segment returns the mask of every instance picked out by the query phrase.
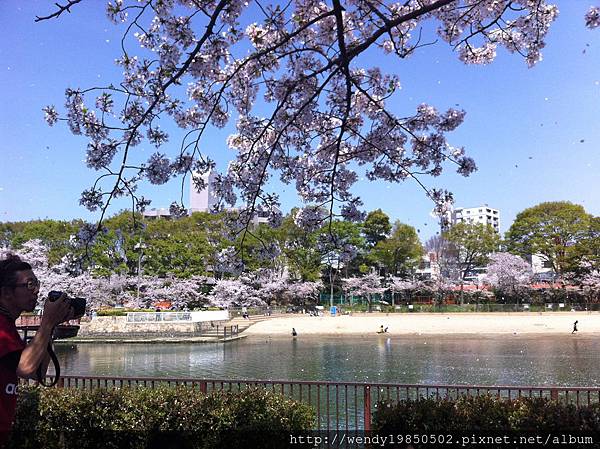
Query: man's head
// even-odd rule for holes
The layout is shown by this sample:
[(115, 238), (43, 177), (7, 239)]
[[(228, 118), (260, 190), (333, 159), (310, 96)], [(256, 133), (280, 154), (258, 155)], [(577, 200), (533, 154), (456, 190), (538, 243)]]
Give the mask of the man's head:
[(24, 311), (33, 311), (36, 307), (39, 290), (39, 282), (33, 273), (31, 265), (23, 261), (16, 255), (9, 254), (5, 259), (0, 260), (0, 308), (9, 313), (12, 317), (17, 318)]

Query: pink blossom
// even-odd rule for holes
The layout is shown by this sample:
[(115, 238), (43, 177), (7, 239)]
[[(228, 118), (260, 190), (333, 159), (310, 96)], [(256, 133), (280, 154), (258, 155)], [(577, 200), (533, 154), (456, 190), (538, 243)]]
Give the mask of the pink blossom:
[[(173, 176), (190, 175), (196, 162), (208, 160), (203, 145), (208, 128), (222, 128), (234, 120), (236, 129), (227, 141), (234, 158), (214, 186), (223, 203), (234, 205), (240, 199), (249, 217), (259, 210), (278, 211), (278, 199), (267, 187), (274, 176), (295, 187), (305, 206), (296, 218), (298, 224), (309, 229), (335, 214), (349, 220), (362, 220), (361, 200), (352, 190), (358, 179), (356, 167), (363, 166), (369, 181), (403, 182), (423, 175), (440, 176), (447, 165), (454, 165), (459, 174), (467, 176), (477, 169), (474, 160), (448, 142), (447, 134), (462, 124), (466, 111), (451, 109), (445, 112), (425, 103), (407, 117), (393, 112), (392, 103), (403, 100), (399, 76), (372, 66), (370, 57), (405, 58), (421, 50), (423, 43), (436, 41), (436, 35), (421, 36), (432, 28), (465, 64), (490, 64), (502, 47), (532, 66), (541, 60), (548, 30), (558, 14), (557, 7), (544, 1), (477, 0), (381, 2), (354, 0), (341, 4), (298, 0), (284, 8), (239, 1), (225, 2), (110, 0), (106, 7), (107, 18), (122, 28), (125, 53), (115, 60), (123, 70), (123, 79), (108, 86), (86, 89), (67, 89), (64, 116), (72, 133), (89, 137), (86, 161), (91, 168), (110, 170), (82, 195), (82, 205), (107, 211), (112, 197), (135, 191), (135, 185), (143, 179), (161, 185)], [(144, 140), (165, 150), (141, 166), (131, 163), (141, 157), (139, 147)], [(428, 196), (443, 210), (452, 197), (424, 186)], [(165, 131), (172, 121), (183, 130), (185, 142), (175, 142)], [(592, 7), (586, 15), (586, 26), (598, 27), (598, 8)], [(44, 107), (45, 119), (51, 126), (60, 118), (54, 107)], [(276, 225), (280, 219), (274, 211), (269, 221)], [(434, 28), (423, 26), (425, 21), (434, 22)], [(97, 192), (107, 192), (102, 202)]]

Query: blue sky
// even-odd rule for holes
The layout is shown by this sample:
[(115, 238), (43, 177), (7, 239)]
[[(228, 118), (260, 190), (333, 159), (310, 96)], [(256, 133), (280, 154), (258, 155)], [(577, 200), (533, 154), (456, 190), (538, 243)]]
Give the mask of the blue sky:
[[(583, 16), (590, 5), (588, 1), (570, 0), (557, 2), (561, 13), (549, 32), (543, 61), (530, 70), (519, 57), (500, 51), (494, 64), (486, 66), (464, 66), (444, 43), (422, 48), (414, 57), (401, 61), (392, 57), (372, 59), (369, 63), (382, 63), (384, 71), (399, 73), (403, 88), (394, 100), (393, 108), (410, 113), (420, 103), (427, 102), (441, 110), (458, 104), (468, 112), (464, 124), (448, 137), (453, 146), (464, 146), (480, 169), (466, 179), (457, 174), (450, 167), (440, 178), (423, 180), (430, 186), (447, 188), (455, 193), (456, 206), (472, 207), (486, 203), (501, 210), (501, 231), (506, 231), (518, 212), (543, 201), (567, 200), (581, 204), (592, 214), (600, 216), (600, 125), (600, 30), (590, 31), (584, 27)], [(34, 23), (35, 16), (51, 13), (53, 1), (33, 1), (1, 0), (0, 5), (0, 29), (4, 30), (4, 41), (0, 49), (0, 86), (3, 92), (0, 107), (0, 222), (42, 218), (65, 219), (98, 217), (78, 205), (79, 193), (93, 183), (96, 173), (84, 166), (86, 139), (71, 135), (63, 123), (50, 129), (43, 120), (42, 107), (50, 103), (62, 108), (65, 87), (88, 87), (117, 81), (121, 72), (112, 62), (119, 54), (120, 30), (105, 18), (103, 0), (85, 1), (73, 8), (73, 13), (52, 21)], [(433, 206), (415, 183), (409, 181), (402, 184), (372, 183), (362, 180), (354, 190), (364, 199), (366, 211), (381, 208), (392, 217), (415, 226), (424, 240), (437, 231), (435, 221), (428, 215)], [(232, 154), (225, 144), (225, 138), (233, 127), (208, 134), (203, 149), (216, 160), (218, 169), (223, 170)], [(153, 200), (153, 207), (164, 207), (179, 198), (180, 180), (175, 180), (164, 186), (143, 185), (140, 192)], [(291, 186), (283, 186), (280, 192), (285, 212), (299, 203)], [(155, 150), (149, 145), (141, 145), (141, 158), (145, 159)], [(130, 203), (122, 201), (112, 209), (112, 214)]]

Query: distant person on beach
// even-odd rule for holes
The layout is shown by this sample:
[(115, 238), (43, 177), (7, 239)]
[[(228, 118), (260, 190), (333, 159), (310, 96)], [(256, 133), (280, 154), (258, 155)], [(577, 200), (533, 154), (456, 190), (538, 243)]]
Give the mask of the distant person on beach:
[(577, 328), (578, 320), (576, 320), (573, 325), (573, 329), (572, 334), (576, 333), (578, 330)]
[(296, 330), (294, 329), (296, 328), (292, 328), (292, 335), (293, 337), (297, 337), (297, 335), (298, 335)]
[(382, 325), (381, 325), (379, 330), (380, 331), (376, 332), (380, 334), (386, 332), (387, 329), (384, 330), (384, 326)]

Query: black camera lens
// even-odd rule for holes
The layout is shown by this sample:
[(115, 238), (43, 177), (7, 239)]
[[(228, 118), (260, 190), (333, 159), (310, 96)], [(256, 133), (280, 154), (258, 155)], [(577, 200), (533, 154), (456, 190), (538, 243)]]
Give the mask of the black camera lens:
[[(73, 310), (74, 315), (73, 318), (76, 319), (81, 318), (85, 314), (86, 304), (86, 299), (77, 297), (75, 298), (71, 298), (67, 296), (66, 299), (69, 303)], [(60, 291), (50, 291), (48, 295), (48, 300), (53, 302), (59, 299), (64, 293)]]
[(86, 299), (77, 297), (75, 298), (70, 298), (71, 306), (73, 308), (74, 314), (74, 319), (80, 318), (85, 314), (86, 304)]
[(48, 295), (48, 300), (52, 302), (56, 301), (57, 300), (62, 296), (63, 292), (59, 291), (50, 291)]

